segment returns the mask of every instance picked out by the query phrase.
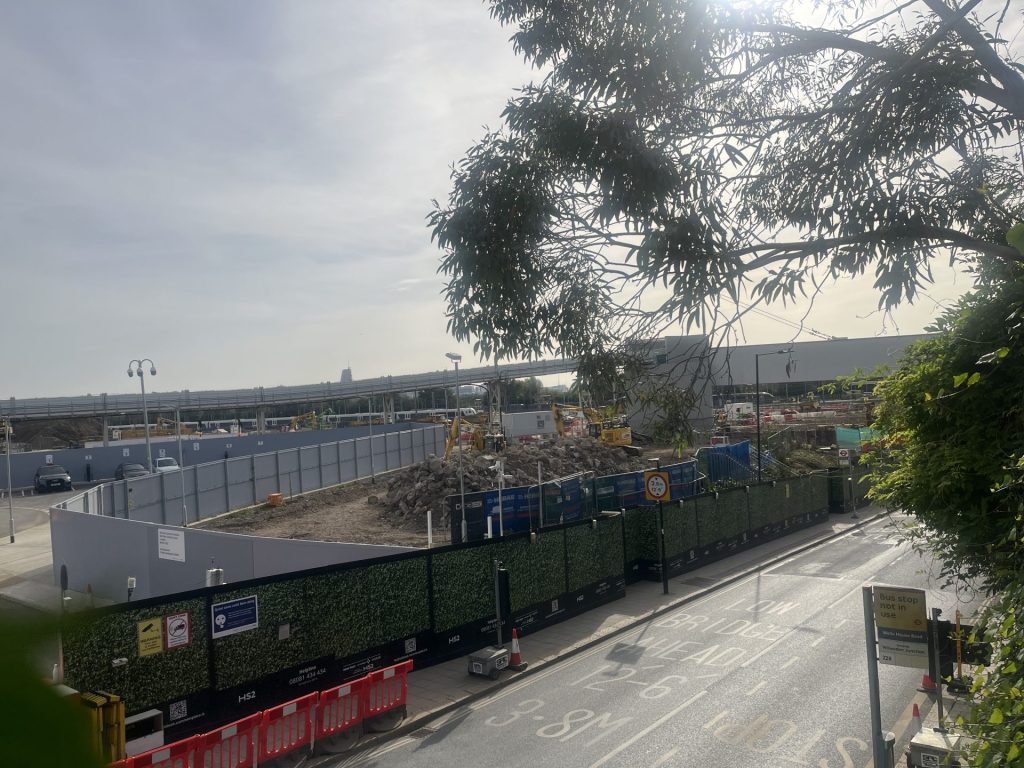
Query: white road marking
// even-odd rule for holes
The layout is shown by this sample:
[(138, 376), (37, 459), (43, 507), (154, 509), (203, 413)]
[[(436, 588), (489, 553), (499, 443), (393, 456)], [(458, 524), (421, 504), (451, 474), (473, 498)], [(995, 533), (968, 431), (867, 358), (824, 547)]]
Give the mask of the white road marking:
[(673, 748), (659, 758), (652, 764), (651, 768), (656, 768), (666, 763), (678, 752), (678, 748)]
[(816, 647), (822, 642), (826, 639), (824, 635), (817, 637), (811, 644), (811, 648)]
[(755, 694), (759, 690), (767, 685), (767, 681), (760, 681), (755, 687), (748, 691), (746, 695), (750, 696)]
[(706, 695), (708, 691), (704, 690), (697, 693), (669, 712), (656, 720), (647, 727), (640, 731), (592, 764), (589, 768), (598, 768), (629, 747), (659, 727), (700, 698)]
[(787, 668), (799, 660), (799, 657), (793, 655), (789, 660), (779, 667), (780, 670)]

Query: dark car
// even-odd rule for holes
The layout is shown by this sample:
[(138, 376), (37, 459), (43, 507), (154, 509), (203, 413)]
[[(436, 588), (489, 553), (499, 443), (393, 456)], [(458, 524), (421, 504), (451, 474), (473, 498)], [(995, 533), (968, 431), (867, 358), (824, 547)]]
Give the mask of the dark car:
[(37, 468), (34, 479), (34, 484), (36, 491), (43, 492), (61, 490), (73, 490), (70, 474), (61, 465), (48, 465)]
[(149, 474), (143, 465), (136, 463), (120, 463), (115, 470), (114, 479), (119, 480), (135, 478), (145, 476)]

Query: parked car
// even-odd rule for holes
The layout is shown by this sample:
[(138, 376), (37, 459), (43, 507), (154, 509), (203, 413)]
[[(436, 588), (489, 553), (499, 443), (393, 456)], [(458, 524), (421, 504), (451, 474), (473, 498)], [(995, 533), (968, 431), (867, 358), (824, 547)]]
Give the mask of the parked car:
[(43, 492), (59, 490), (73, 490), (70, 474), (61, 465), (46, 465), (37, 468), (34, 478), (34, 486), (36, 491)]
[(177, 460), (171, 457), (160, 457), (155, 460), (155, 472), (160, 473), (178, 471), (180, 468), (177, 462)]
[(114, 475), (114, 480), (119, 480), (128, 479), (146, 476), (149, 473), (143, 465), (136, 463), (121, 463), (116, 467)]

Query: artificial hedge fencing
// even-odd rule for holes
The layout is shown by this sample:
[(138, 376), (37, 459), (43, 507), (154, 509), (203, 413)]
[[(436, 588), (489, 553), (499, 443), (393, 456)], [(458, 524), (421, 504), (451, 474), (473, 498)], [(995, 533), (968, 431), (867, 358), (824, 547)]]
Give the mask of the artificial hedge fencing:
[(659, 513), (664, 518), (666, 561), (669, 575), (674, 576), (745, 547), (755, 545), (794, 529), (815, 523), (827, 516), (829, 509), (829, 482), (826, 474), (813, 474), (780, 481), (723, 490), (663, 504), (660, 511), (656, 508), (641, 508), (625, 511), (625, 552), (627, 580), (649, 579), (661, 580), (660, 540), (658, 535)]
[[(129, 714), (155, 708), (163, 711), (168, 738), (186, 735), (409, 658), (419, 667), (464, 654), (493, 642), (495, 602), (493, 560), (499, 559), (508, 573), (507, 593), (502, 595), (506, 639), (513, 625), (525, 634), (624, 595), (626, 582), (661, 576), (659, 520), (664, 517), (666, 561), (670, 576), (822, 518), (828, 512), (828, 480), (821, 474), (706, 494), (657, 507), (643, 507), (528, 533), (323, 568), (90, 611), (67, 618), (63, 633), (65, 680), (79, 690), (105, 690), (124, 696)], [(211, 616), (229, 601), (252, 601), (255, 623), (231, 634), (214, 637)], [(188, 615), (189, 642), (143, 650), (142, 628)]]
[[(157, 598), (67, 616), (63, 632), (66, 683), (81, 690), (106, 690), (123, 696), (129, 715), (154, 708), (162, 710), (169, 736), (183, 735), (263, 709), (312, 690), (321, 690), (410, 657), (420, 666), (463, 654), (493, 642), (495, 602), (493, 560), (499, 559), (509, 574), (504, 633), (507, 638), (513, 625), (526, 633), (625, 594), (622, 518), (618, 515), (546, 529), (542, 532), (406, 554), (200, 590), (171, 598)], [(255, 624), (237, 633), (214, 637), (210, 623), (216, 607), (233, 601), (254, 602)], [(164, 627), (170, 617), (187, 613), (190, 624), (189, 643), (171, 648), (161, 636), (145, 654), (139, 625)]]

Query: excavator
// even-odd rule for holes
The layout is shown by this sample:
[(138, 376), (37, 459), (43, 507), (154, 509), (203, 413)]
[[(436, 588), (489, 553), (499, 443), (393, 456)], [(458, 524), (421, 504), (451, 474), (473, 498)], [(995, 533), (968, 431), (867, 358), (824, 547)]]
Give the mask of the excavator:
[[(149, 433), (151, 437), (176, 436), (179, 425), (173, 420), (162, 417), (157, 417), (154, 423), (150, 428)], [(132, 439), (145, 437), (146, 433), (145, 428), (136, 428), (120, 428), (120, 435), (121, 439)], [(180, 423), (180, 431), (182, 436), (192, 435), (197, 432), (194, 428), (183, 423)]]
[(582, 408), (564, 405), (552, 404), (552, 411), (555, 417), (556, 427), (560, 436), (565, 436), (567, 432), (565, 421), (567, 416), (572, 415), (574, 420), (581, 418), (585, 419), (586, 423), (587, 434), (610, 445), (621, 446), (628, 446), (633, 444), (632, 431), (625, 415), (610, 406), (601, 409), (595, 408)]

